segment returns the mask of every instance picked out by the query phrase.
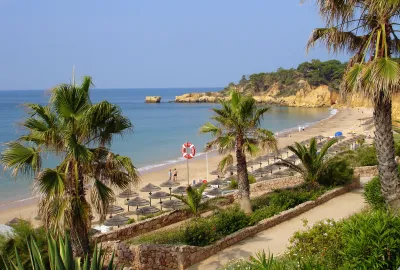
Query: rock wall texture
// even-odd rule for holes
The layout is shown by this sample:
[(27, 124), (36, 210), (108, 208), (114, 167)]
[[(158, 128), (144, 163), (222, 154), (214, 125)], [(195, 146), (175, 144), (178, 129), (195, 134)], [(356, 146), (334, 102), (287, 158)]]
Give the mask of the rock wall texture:
[(145, 103), (160, 103), (161, 101), (161, 96), (146, 96), (145, 101)]
[(156, 230), (169, 225), (186, 219), (192, 216), (190, 212), (181, 210), (175, 210), (175, 211), (168, 213), (163, 214), (159, 216), (149, 219), (135, 223), (127, 225), (111, 231), (93, 236), (93, 240), (96, 242), (101, 242), (119, 240), (123, 240), (131, 238), (151, 231)]
[(310, 201), (306, 202), (272, 217), (264, 220), (253, 226), (245, 228), (222, 239), (211, 245), (203, 247), (188, 246), (184, 245), (180, 246), (166, 245), (133, 245), (129, 246), (123, 242), (118, 242), (110, 243), (112, 249), (117, 250), (116, 255), (116, 261), (121, 265), (127, 266), (130, 269), (163, 269), (167, 270), (174, 269), (178, 269), (182, 270), (187, 268), (192, 265), (209, 257), (217, 252), (258, 233), (262, 231), (270, 228), (301, 214), (311, 209), (351, 190), (360, 187), (360, 178), (356, 177), (352, 183), (347, 186), (339, 188), (329, 191), (314, 201)]

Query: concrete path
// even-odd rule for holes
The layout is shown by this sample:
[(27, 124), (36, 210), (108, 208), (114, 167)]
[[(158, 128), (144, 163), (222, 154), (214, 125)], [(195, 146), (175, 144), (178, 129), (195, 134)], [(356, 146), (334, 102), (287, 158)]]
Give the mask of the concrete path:
[[(335, 198), (300, 215), (292, 219), (282, 223), (272, 228), (259, 233), (251, 238), (248, 238), (219, 252), (205, 260), (192, 266), (187, 269), (205, 269), (210, 270), (217, 269), (230, 260), (242, 258), (247, 258), (255, 253), (264, 249), (267, 254), (268, 250), (276, 256), (284, 252), (286, 247), (289, 243), (289, 238), (297, 231), (303, 229), (303, 220), (307, 218), (309, 226), (320, 220), (329, 218), (339, 220), (361, 211), (366, 206), (362, 194), (364, 189), (360, 188)], [(365, 177), (362, 181), (363, 184), (370, 179)]]

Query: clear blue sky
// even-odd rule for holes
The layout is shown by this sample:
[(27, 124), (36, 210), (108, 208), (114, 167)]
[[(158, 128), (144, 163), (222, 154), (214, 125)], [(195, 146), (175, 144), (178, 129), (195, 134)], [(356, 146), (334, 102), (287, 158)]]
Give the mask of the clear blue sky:
[(301, 6), (300, 0), (144, 0), (102, 0), (34, 1), (0, 0), (0, 90), (25, 89), (45, 89), (70, 79), (72, 66), (76, 65), (76, 76), (91, 75), (97, 88), (188, 87), (224, 86), (233, 81), (238, 81), (243, 74), (275, 70), (279, 67), (295, 67), (301, 62), (315, 58), (325, 60), (334, 58), (346, 60), (343, 56), (329, 55), (324, 48), (318, 48), (305, 55), (305, 44), (313, 28), (323, 26), (313, 0)]

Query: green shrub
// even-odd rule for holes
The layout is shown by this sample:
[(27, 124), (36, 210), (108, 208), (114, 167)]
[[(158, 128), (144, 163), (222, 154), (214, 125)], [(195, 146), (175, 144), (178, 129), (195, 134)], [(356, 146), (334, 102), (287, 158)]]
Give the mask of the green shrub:
[(387, 211), (378, 211), (364, 212), (351, 217), (343, 223), (342, 234), (343, 248), (341, 253), (344, 261), (343, 268), (348, 269), (397, 269), (400, 265), (400, 217)]
[(381, 186), (379, 177), (375, 177), (369, 181), (364, 187), (364, 191), (363, 195), (367, 203), (374, 209), (384, 209), (386, 208), (386, 204), (385, 199), (382, 194), (381, 191)]
[(249, 225), (250, 217), (245, 214), (238, 206), (233, 206), (235, 207), (230, 207), (226, 209), (217, 211), (215, 214), (213, 219), (215, 224), (216, 232), (222, 236), (225, 236), (233, 233)]
[(340, 253), (343, 247), (342, 240), (341, 222), (337, 222), (327, 219), (329, 220), (320, 221), (316, 223), (311, 227), (307, 227), (307, 221), (304, 221), (305, 230), (294, 233), (290, 240), (290, 245), (288, 249), (288, 257), (294, 260), (299, 260), (302, 258), (313, 258), (317, 257), (319, 262), (331, 269), (337, 269), (337, 266), (342, 264), (342, 256)]
[[(30, 257), (29, 252), (27, 249), (27, 239), (33, 239), (38, 247), (45, 263), (48, 264), (47, 246), (47, 242), (46, 233), (43, 227), (35, 229), (31, 223), (27, 221), (22, 221), (17, 224), (12, 226), (13, 228), (13, 234), (1, 235), (0, 240), (0, 255), (5, 258), (7, 258), (12, 261), (16, 260), (15, 255), (15, 251), (17, 251), (20, 258), (22, 264), (25, 268), (29, 268), (30, 262)], [(3, 264), (3, 262), (0, 258), (0, 269), (6, 269)]]
[(137, 237), (127, 241), (129, 242), (127, 243), (134, 244), (184, 244), (185, 242), (184, 233), (183, 228), (174, 228), (170, 229), (162, 230), (162, 232), (158, 231), (145, 234)]
[(255, 211), (266, 206), (268, 206), (269, 202), (269, 194), (265, 195), (264, 195), (256, 197), (251, 199), (251, 203), (253, 211)]
[(128, 224), (130, 224), (135, 223), (135, 219), (131, 218), (130, 217), (127, 223)]
[(264, 219), (269, 218), (281, 212), (282, 210), (283, 209), (279, 207), (272, 205), (274, 206), (268, 206), (255, 210), (250, 217), (249, 225), (253, 225)]
[(186, 244), (196, 246), (205, 246), (210, 244), (219, 239), (219, 237), (216, 231), (216, 227), (211, 218), (196, 218), (186, 223), (184, 231), (184, 240)]
[(398, 142), (396, 142), (395, 145), (395, 154), (396, 156), (400, 156), (400, 143)]
[(326, 186), (336, 186), (343, 185), (347, 184), (351, 182), (353, 178), (354, 172), (353, 168), (350, 167), (349, 163), (345, 160), (332, 160), (332, 161), (328, 163), (326, 170), (321, 175), (319, 179), (318, 180), (319, 184)]
[(371, 146), (367, 147), (361, 147), (356, 150), (357, 157), (360, 166), (373, 166), (378, 164), (377, 156), (375, 147)]
[[(238, 187), (238, 182), (236, 177), (234, 178), (232, 178), (230, 182), (229, 187), (233, 189), (237, 189)], [(256, 182), (256, 178), (252, 175), (248, 175), (249, 184), (257, 183)]]

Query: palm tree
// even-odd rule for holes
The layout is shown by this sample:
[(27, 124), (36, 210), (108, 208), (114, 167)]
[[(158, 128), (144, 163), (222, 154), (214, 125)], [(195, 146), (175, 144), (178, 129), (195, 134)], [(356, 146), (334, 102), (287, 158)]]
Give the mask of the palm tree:
[(296, 165), (286, 160), (282, 160), (276, 164), (287, 167), (301, 174), (305, 182), (310, 184), (315, 187), (318, 183), (319, 178), (324, 174), (327, 168), (330, 160), (326, 158), (326, 156), (330, 147), (338, 141), (335, 139), (330, 140), (324, 144), (320, 151), (318, 151), (316, 138), (312, 138), (308, 148), (305, 146), (295, 141), (295, 146), (288, 146), (288, 149), (296, 155), (301, 161), (301, 165)]
[(30, 255), (30, 264), (25, 268), (17, 251), (15, 251), (15, 260), (5, 258), (0, 255), (0, 259), (2, 259), (5, 270), (21, 270), (28, 269), (47, 270), (45, 269), (58, 270), (64, 269), (67, 270), (96, 270), (105, 269), (109, 270), (116, 269), (114, 265), (114, 251), (112, 254), (107, 267), (104, 267), (105, 254), (103, 253), (102, 248), (96, 246), (91, 257), (91, 261), (89, 261), (89, 257), (87, 255), (83, 260), (79, 257), (74, 257), (72, 254), (72, 246), (68, 236), (62, 237), (60, 236), (56, 241), (52, 236), (48, 235), (47, 237), (49, 261), (49, 265), (47, 265), (35, 240), (31, 237), (26, 239), (27, 249)]
[(310, 37), (307, 48), (311, 48), (319, 41), (325, 44), (330, 51), (351, 53), (353, 55), (349, 62), (343, 81), (343, 92), (345, 96), (357, 90), (372, 101), (374, 108), (375, 140), (379, 163), (378, 168), (382, 186), (382, 192), (388, 205), (396, 208), (400, 208), (400, 194), (392, 128), (392, 95), (399, 93), (400, 81), (400, 67), (399, 62), (391, 57), (398, 56), (400, 52), (400, 41), (397, 35), (400, 11), (400, 0), (317, 0), (320, 12), (326, 23), (326, 27), (315, 29)]
[[(103, 221), (108, 207), (115, 197), (111, 187), (126, 188), (132, 183), (137, 184), (139, 180), (138, 174), (130, 158), (110, 152), (111, 142), (115, 135), (122, 135), (131, 129), (132, 125), (128, 118), (124, 117), (119, 107), (106, 101), (93, 104), (90, 99), (90, 89), (92, 82), (91, 77), (84, 77), (81, 85), (74, 85), (62, 84), (52, 89), (49, 104), (44, 106), (39, 104), (24, 104), (28, 111), (28, 116), (21, 125), (28, 132), (16, 140), (7, 144), (7, 148), (0, 154), (0, 161), (6, 169), (11, 169), (14, 177), (20, 173), (35, 177), (34, 185), (40, 196), (39, 207), (39, 213), (47, 229), (58, 235), (69, 229), (74, 253), (78, 257), (82, 257), (89, 253), (89, 240), (88, 233), (91, 223), (92, 205)], [(47, 155), (60, 160), (59, 165), (55, 168), (42, 168), (42, 159)], [(85, 197), (90, 192), (90, 203)]]
[(209, 133), (215, 138), (206, 145), (206, 151), (216, 147), (221, 154), (227, 154), (219, 164), (219, 168), (222, 172), (233, 163), (233, 156), (230, 152), (235, 151), (237, 164), (237, 170), (239, 194), (242, 209), (247, 213), (251, 213), (250, 198), (250, 190), (248, 176), (246, 157), (246, 153), (253, 155), (257, 154), (260, 150), (268, 148), (276, 150), (277, 146), (276, 140), (272, 132), (264, 129), (260, 128), (260, 121), (265, 113), (270, 109), (266, 107), (258, 108), (254, 99), (250, 96), (246, 96), (234, 90), (230, 92), (230, 100), (222, 100), (219, 102), (222, 108), (213, 108), (215, 115), (211, 119), (217, 123), (215, 125), (209, 121), (200, 128), (200, 133)]
[(204, 191), (207, 186), (207, 184), (202, 184), (198, 189), (194, 188), (193, 187), (189, 185), (186, 189), (186, 197), (181, 195), (172, 195), (182, 201), (185, 204), (189, 207), (194, 215), (196, 216), (200, 215), (198, 211), (200, 207), (202, 198), (202, 195)]

